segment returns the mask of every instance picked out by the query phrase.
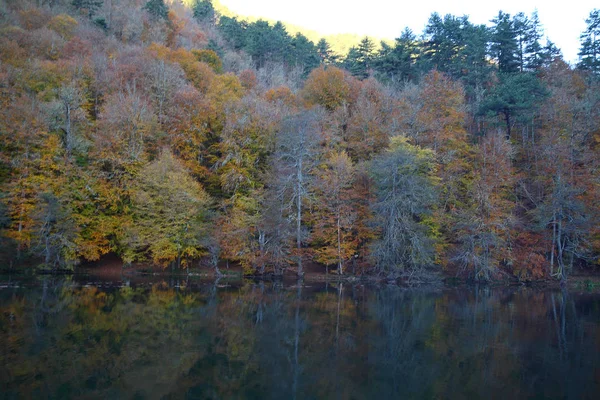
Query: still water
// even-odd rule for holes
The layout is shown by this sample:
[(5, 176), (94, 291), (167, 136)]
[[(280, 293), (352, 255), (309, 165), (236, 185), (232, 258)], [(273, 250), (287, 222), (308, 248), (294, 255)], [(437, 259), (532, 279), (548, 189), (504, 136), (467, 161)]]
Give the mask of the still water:
[(343, 284), (307, 284), (302, 287), (280, 283), (252, 282), (234, 284), (175, 282), (114, 283), (80, 282), (62, 278), (22, 282), (3, 282), (0, 289), (0, 398), (221, 399), (435, 399), (600, 398), (600, 296), (573, 292), (529, 289), (473, 287), (454, 289), (410, 289)]

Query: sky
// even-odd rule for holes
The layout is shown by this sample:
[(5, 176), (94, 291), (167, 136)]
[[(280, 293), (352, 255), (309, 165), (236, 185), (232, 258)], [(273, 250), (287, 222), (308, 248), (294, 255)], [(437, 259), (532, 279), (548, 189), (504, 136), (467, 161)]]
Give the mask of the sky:
[(298, 1), (270, 0), (220, 0), (220, 2), (236, 13), (246, 16), (254, 16), (283, 21), (325, 34), (344, 33), (353, 33), (381, 38), (392, 39), (398, 37), (406, 26), (418, 35), (422, 32), (432, 12), (437, 12), (442, 15), (451, 14), (457, 16), (468, 15), (471, 22), (477, 24), (488, 24), (501, 10), (512, 15), (522, 11), (528, 16), (537, 9), (546, 36), (562, 50), (565, 60), (572, 63), (577, 62), (579, 46), (579, 36), (586, 28), (585, 20), (593, 9), (600, 7), (599, 0), (571, 0), (566, 2), (549, 0), (503, 0), (499, 2), (491, 2), (483, 0), (414, 0), (410, 1), (372, 0), (363, 1), (333, 0), (304, 0)]

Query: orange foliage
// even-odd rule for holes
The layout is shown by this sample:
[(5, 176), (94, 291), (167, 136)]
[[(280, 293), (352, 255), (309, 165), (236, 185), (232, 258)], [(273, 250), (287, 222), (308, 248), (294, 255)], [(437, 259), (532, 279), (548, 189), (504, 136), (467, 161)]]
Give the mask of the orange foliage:
[(460, 84), (451, 80), (447, 75), (434, 70), (423, 77), (423, 88), (420, 94), (422, 105), (416, 118), (424, 130), (417, 138), (417, 143), (432, 148), (437, 151), (440, 147), (447, 146), (449, 141), (459, 140), (463, 142), (466, 138), (466, 132), (464, 125), (466, 115), (464, 108), (464, 90)]
[(321, 66), (311, 72), (306, 81), (303, 90), (303, 95), (308, 105), (320, 105), (329, 111), (333, 111), (345, 103), (350, 103), (355, 100), (360, 83), (348, 73), (336, 67), (327, 67)]
[(541, 234), (527, 231), (525, 232), (519, 232), (516, 237), (514, 244), (514, 248), (513, 255), (514, 259), (513, 274), (522, 280), (540, 279), (547, 276), (547, 269), (546, 271), (547, 260), (545, 256), (545, 250), (550, 246)]
[(247, 69), (248, 70), (244, 70), (239, 73), (239, 78), (241, 83), (244, 88), (244, 89), (249, 90), (248, 91), (253, 89), (257, 86), (258, 82), (255, 72), (253, 70)]
[(280, 103), (286, 106), (291, 107), (296, 107), (298, 102), (297, 98), (291, 90), (286, 86), (281, 86), (268, 90), (265, 94), (265, 98), (268, 102), (275, 103)]
[(25, 29), (30, 30), (40, 29), (42, 27), (47, 23), (50, 18), (49, 14), (38, 8), (33, 8), (31, 9), (23, 10), (19, 11), (19, 19), (21, 24)]

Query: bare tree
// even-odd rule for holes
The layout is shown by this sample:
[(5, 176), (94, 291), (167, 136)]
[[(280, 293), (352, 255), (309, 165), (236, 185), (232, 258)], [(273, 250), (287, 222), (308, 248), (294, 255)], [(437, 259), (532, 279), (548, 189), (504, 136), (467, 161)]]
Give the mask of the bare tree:
[(277, 137), (277, 147), (274, 167), (277, 174), (277, 195), (284, 203), (284, 209), (289, 219), (295, 222), (296, 228), (296, 246), (298, 253), (298, 275), (303, 277), (301, 251), (303, 240), (302, 222), (303, 218), (303, 211), (312, 191), (313, 171), (316, 165), (316, 161), (319, 155), (319, 138), (318, 125), (321, 115), (318, 111), (308, 111), (291, 117), (283, 122), (281, 129)]
[(377, 192), (377, 199), (373, 206), (375, 217), (374, 223), (380, 231), (380, 238), (373, 244), (372, 255), (379, 270), (413, 269), (431, 264), (433, 260), (433, 242), (429, 235), (428, 227), (422, 223), (423, 217), (431, 214), (431, 210), (436, 201), (436, 195), (431, 176), (433, 169), (433, 153), (408, 144), (404, 139), (392, 140), (392, 147), (388, 152), (375, 159), (372, 164), (372, 173)]

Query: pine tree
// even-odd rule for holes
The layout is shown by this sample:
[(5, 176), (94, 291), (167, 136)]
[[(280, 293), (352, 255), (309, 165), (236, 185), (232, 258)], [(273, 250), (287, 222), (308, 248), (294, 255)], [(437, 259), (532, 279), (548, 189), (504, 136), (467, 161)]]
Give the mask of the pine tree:
[(509, 14), (500, 11), (497, 17), (491, 21), (494, 23), (492, 36), (491, 51), (492, 55), (496, 58), (500, 71), (510, 73), (519, 71), (518, 46), (517, 38), (514, 23)]
[(215, 19), (215, 12), (214, 7), (211, 0), (195, 0), (195, 1), (192, 7), (193, 13), (194, 18), (199, 21), (204, 22), (214, 23)]
[(580, 35), (581, 45), (579, 54), (580, 61), (578, 64), (578, 68), (584, 70), (588, 70), (596, 73), (600, 73), (600, 9), (594, 9), (590, 14), (589, 19), (586, 19), (587, 29)]
[(167, 19), (168, 15), (168, 8), (164, 1), (165, 0), (148, 0), (143, 9), (147, 11), (151, 15), (153, 19)]
[(321, 59), (321, 63), (326, 64), (334, 64), (338, 62), (338, 57), (332, 50), (330, 45), (326, 39), (322, 38), (317, 44), (317, 51)]
[(352, 75), (362, 80), (369, 77), (372, 66), (375, 56), (375, 45), (372, 40), (366, 37), (359, 43), (358, 47), (352, 47), (349, 52), (344, 63)]
[(543, 35), (543, 30), (536, 10), (532, 15), (529, 21), (527, 36), (527, 42), (524, 51), (524, 70), (536, 70), (542, 67), (544, 62), (544, 49), (541, 44), (541, 40)]

